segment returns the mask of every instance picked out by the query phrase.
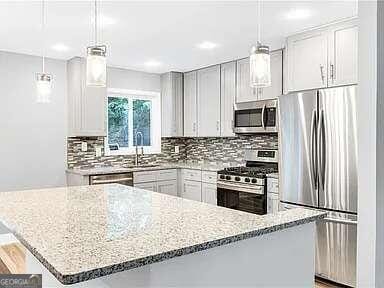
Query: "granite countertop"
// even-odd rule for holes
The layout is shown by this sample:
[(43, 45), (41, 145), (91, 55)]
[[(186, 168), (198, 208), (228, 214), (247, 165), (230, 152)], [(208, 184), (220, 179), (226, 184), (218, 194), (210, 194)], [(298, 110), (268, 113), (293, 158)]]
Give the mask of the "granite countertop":
[(267, 174), (268, 179), (269, 178), (273, 178), (278, 179), (279, 178), (279, 174), (277, 173), (271, 173)]
[(150, 165), (144, 165), (136, 167), (111, 167), (111, 166), (92, 168), (81, 168), (67, 169), (67, 172), (86, 176), (89, 175), (112, 174), (119, 173), (134, 172), (154, 170), (171, 169), (175, 169), (179, 168), (184, 169), (191, 169), (207, 171), (218, 171), (226, 167), (233, 166), (233, 163), (209, 163), (187, 162), (171, 162), (169, 163), (165, 163)]
[(116, 184), (54, 188), (37, 190), (6, 192), (0, 193), (0, 219), (45, 267), (63, 284), (71, 284), (134, 268), (191, 253), (280, 230), (290, 227), (315, 221), (324, 217), (326, 213), (300, 208), (262, 216), (243, 212), (131, 187)]

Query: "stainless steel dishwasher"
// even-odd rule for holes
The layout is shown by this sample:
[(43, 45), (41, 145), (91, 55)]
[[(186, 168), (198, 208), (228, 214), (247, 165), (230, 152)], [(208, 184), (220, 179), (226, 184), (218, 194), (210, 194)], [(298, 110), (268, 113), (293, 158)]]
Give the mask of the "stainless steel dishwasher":
[(91, 185), (106, 184), (110, 184), (115, 183), (129, 186), (133, 186), (133, 173), (131, 172), (126, 172), (128, 173), (109, 174), (97, 175), (93, 175), (89, 176), (89, 184)]

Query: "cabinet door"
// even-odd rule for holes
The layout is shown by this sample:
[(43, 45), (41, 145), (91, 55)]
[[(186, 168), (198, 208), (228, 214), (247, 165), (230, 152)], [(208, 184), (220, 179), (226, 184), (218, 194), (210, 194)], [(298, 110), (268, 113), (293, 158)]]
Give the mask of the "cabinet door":
[(145, 183), (140, 183), (134, 184), (134, 187), (155, 192), (157, 191), (157, 183), (155, 182), (149, 182)]
[(287, 55), (288, 53), (288, 85), (290, 91), (295, 91), (326, 87), (327, 85), (328, 73), (327, 64), (327, 34), (326, 30), (319, 30), (317, 31), (312, 31), (293, 36), (288, 38)]
[(267, 195), (267, 213), (269, 214), (273, 213), (277, 213), (279, 210), (279, 198), (278, 194), (272, 193), (268, 194)]
[(202, 200), (203, 202), (215, 205), (217, 205), (217, 188), (216, 184), (204, 183), (202, 183)]
[(261, 100), (275, 99), (282, 95), (283, 91), (283, 57), (282, 50), (279, 50), (271, 52), (270, 56), (271, 72), (271, 86), (269, 87), (260, 89), (259, 92), (258, 99)]
[(183, 136), (183, 77), (182, 73), (174, 72), (170, 72), (161, 75), (161, 92), (162, 114), (162, 137), (178, 137)]
[(202, 200), (201, 193), (201, 182), (194, 181), (188, 180), (184, 180), (183, 186), (182, 197), (188, 199), (197, 201), (201, 201)]
[(257, 89), (253, 88), (250, 87), (250, 75), (249, 62), (249, 58), (245, 58), (237, 61), (237, 73), (236, 96), (236, 103), (244, 102), (253, 101), (257, 100), (257, 95), (258, 93)]
[(329, 86), (335, 86), (356, 84), (358, 75), (357, 69), (358, 61), (358, 30), (357, 21), (354, 20), (349, 22), (336, 25), (330, 30), (329, 39), (329, 57), (330, 61), (329, 66)]
[(68, 136), (106, 136), (106, 119), (105, 114), (107, 97), (106, 88), (98, 87), (86, 87), (86, 70), (85, 59), (78, 57), (76, 57), (69, 60), (67, 65), (68, 83), (68, 132)]
[(197, 136), (197, 71), (193, 71), (184, 74), (184, 136)]
[(198, 92), (198, 108), (197, 112), (198, 116), (198, 137), (215, 137), (220, 136), (220, 65), (216, 65), (205, 69), (198, 70), (198, 78), (197, 82)]
[(157, 192), (175, 196), (177, 196), (177, 180), (168, 180), (166, 181), (161, 181), (157, 182)]
[(233, 132), (233, 121), (234, 114), (233, 107), (235, 102), (236, 90), (236, 62), (230, 62), (221, 65), (221, 136), (228, 137), (232, 137), (236, 135)]

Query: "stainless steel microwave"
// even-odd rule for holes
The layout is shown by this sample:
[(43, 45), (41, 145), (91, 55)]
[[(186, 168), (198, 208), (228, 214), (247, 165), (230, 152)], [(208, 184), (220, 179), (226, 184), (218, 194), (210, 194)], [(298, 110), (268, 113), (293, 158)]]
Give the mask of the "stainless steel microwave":
[(277, 98), (272, 100), (264, 100), (248, 102), (239, 103), (235, 104), (234, 109), (234, 133), (241, 134), (268, 133), (278, 133), (278, 113), (277, 108), (278, 102)]

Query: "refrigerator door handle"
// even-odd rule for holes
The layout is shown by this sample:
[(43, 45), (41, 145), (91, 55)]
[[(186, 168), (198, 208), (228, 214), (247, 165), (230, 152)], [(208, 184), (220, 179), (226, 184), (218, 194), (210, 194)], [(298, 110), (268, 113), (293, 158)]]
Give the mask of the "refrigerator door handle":
[(319, 182), (321, 187), (324, 191), (325, 182), (325, 178), (326, 156), (326, 148), (325, 129), (324, 110), (321, 110), (319, 117), (318, 130), (317, 136), (318, 138), (318, 166)]
[(353, 220), (345, 219), (333, 218), (327, 217), (323, 219), (323, 221), (336, 223), (350, 225), (357, 225), (357, 220)]
[(317, 189), (318, 183), (318, 177), (317, 158), (318, 160), (316, 148), (317, 150), (317, 137), (316, 133), (317, 129), (317, 114), (316, 110), (313, 110), (312, 115), (311, 127), (311, 131), (310, 140), (311, 138), (310, 147), (310, 167), (313, 181), (312, 186), (313, 184), (314, 189)]

